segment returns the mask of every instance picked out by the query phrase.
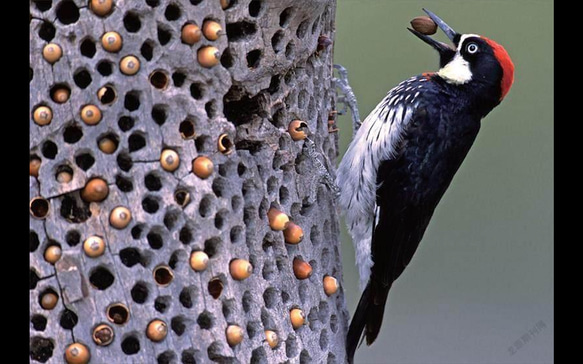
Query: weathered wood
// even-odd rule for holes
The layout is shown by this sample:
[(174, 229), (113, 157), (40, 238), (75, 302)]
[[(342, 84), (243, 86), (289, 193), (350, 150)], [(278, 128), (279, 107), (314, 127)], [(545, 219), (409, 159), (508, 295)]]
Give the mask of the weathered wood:
[[(89, 347), (93, 363), (304, 363), (344, 363), (344, 338), (348, 319), (342, 289), (328, 298), (322, 287), (323, 276), (332, 275), (342, 282), (338, 218), (333, 195), (317, 176), (315, 164), (305, 151), (304, 141), (293, 141), (287, 132), (287, 124), (296, 118), (306, 121), (321, 158), (330, 169), (337, 154), (337, 135), (328, 131), (328, 113), (335, 108), (335, 94), (332, 82), (332, 47), (318, 47), (319, 36), (334, 38), (335, 0), (232, 0), (224, 11), (219, 0), (115, 1), (114, 11), (103, 18), (94, 14), (83, 0), (31, 1), (30, 44), (31, 90), (30, 153), (42, 159), (38, 178), (30, 178), (30, 197), (43, 196), (51, 203), (47, 219), (31, 219), (31, 274), (40, 279), (30, 289), (31, 335), (31, 362), (61, 363), (67, 346), (76, 341)], [(283, 211), (305, 232), (301, 244), (285, 244), (282, 232), (270, 229), (266, 213), (272, 205)], [(215, 42), (203, 38), (192, 47), (180, 41), (181, 26), (190, 21), (201, 27), (207, 18), (219, 22), (225, 31)], [(107, 181), (110, 191), (105, 201), (86, 203), (80, 197), (80, 190), (95, 176)], [(228, 265), (233, 258), (248, 259), (253, 266), (253, 274), (242, 282), (231, 279)], [(209, 69), (197, 63), (197, 49), (209, 45), (219, 48), (222, 63)], [(109, 213), (119, 205), (131, 209), (132, 223), (120, 230), (109, 226)], [(103, 238), (108, 248), (102, 256), (90, 259), (83, 251), (83, 241), (94, 234)], [(162, 342), (152, 342), (145, 334), (148, 323), (157, 318), (167, 322), (169, 334)], [(191, 161), (202, 154), (214, 163), (214, 174), (203, 180), (192, 173)], [(107, 322), (116, 334), (110, 346), (97, 346), (91, 337), (94, 327)], [(169, 173), (160, 167), (160, 154), (165, 147), (177, 151), (181, 159), (179, 169)], [(129, 307), (130, 319), (122, 325), (109, 322), (106, 309), (115, 302)], [(101, 36), (107, 31), (117, 31), (124, 41), (118, 53), (107, 52), (101, 45)], [(80, 118), (80, 109), (89, 103), (98, 106), (104, 116), (97, 125), (87, 125)], [(196, 272), (189, 265), (190, 253), (202, 249), (211, 257), (207, 270)], [(311, 264), (314, 272), (307, 280), (296, 279), (291, 263), (296, 256)], [(120, 73), (119, 60), (128, 55), (136, 56), (141, 64), (138, 74), (130, 76)], [(159, 286), (153, 276), (153, 269), (162, 263), (171, 267), (174, 277), (168, 286)], [(32, 115), (38, 104), (52, 108), (53, 122), (42, 127), (33, 122)], [(62, 47), (63, 57), (52, 65), (42, 58), (42, 48), (51, 41)], [(244, 329), (244, 341), (233, 348), (226, 343), (225, 330), (230, 323)], [(50, 89), (59, 83), (71, 89), (70, 99), (61, 105), (51, 100)], [(40, 307), (39, 296), (49, 288), (59, 295), (58, 305), (50, 311)], [(44, 260), (43, 251), (51, 244), (59, 244), (64, 254), (54, 267)], [(169, 85), (163, 90), (152, 87), (148, 76), (160, 69), (169, 77)], [(306, 314), (306, 326), (293, 330), (288, 313), (297, 306)], [(100, 152), (97, 141), (109, 134), (119, 142), (114, 154)], [(114, 88), (118, 97), (110, 105), (102, 105), (97, 93), (104, 85)], [(63, 164), (73, 171), (72, 181), (60, 184), (54, 176)], [(226, 133), (234, 145), (229, 155), (217, 150), (219, 136)], [(187, 119), (194, 124), (195, 137), (188, 139), (181, 137), (180, 124)], [(173, 198), (176, 190), (188, 190), (191, 201), (183, 208)], [(209, 293), (209, 282), (218, 277), (224, 287), (216, 299)], [(265, 340), (264, 330), (276, 331), (281, 342), (272, 349)], [(61, 10), (76, 5), (80, 16)], [(131, 338), (139, 342), (139, 351), (131, 350)], [(103, 62), (111, 63), (111, 75), (104, 71)], [(143, 44), (152, 47), (151, 58)]]

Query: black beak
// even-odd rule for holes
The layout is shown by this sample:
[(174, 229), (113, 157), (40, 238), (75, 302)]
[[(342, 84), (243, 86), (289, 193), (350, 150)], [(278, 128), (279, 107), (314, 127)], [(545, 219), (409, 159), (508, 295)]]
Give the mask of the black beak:
[[(411, 32), (426, 43), (430, 45), (440, 53), (440, 66), (442, 67), (450, 61), (454, 56), (456, 51), (454, 47), (434, 39), (411, 28), (406, 28)], [(452, 42), (456, 48), (461, 37), (461, 35), (456, 32), (440, 18), (429, 10), (423, 9), (423, 10), (437, 25), (446, 35)]]
[(432, 12), (428, 10), (423, 8), (423, 10), (438, 26), (454, 44), (457, 47), (460, 37), (460, 35), (456, 32), (446, 23), (436, 15)]

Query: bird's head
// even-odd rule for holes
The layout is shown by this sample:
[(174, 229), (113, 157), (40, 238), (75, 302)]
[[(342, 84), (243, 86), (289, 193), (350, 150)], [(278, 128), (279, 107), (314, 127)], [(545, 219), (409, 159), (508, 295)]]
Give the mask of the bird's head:
[(498, 92), (499, 102), (503, 99), (511, 88), (514, 78), (514, 66), (512, 61), (505, 49), (493, 40), (474, 34), (460, 34), (455, 31), (435, 14), (427, 10), (423, 9), (452, 42), (453, 46), (437, 41), (432, 38), (413, 29), (408, 29), (414, 34), (428, 44), (435, 48), (440, 53), (440, 70), (436, 73), (448, 83), (462, 85), (471, 82), (491, 87)]

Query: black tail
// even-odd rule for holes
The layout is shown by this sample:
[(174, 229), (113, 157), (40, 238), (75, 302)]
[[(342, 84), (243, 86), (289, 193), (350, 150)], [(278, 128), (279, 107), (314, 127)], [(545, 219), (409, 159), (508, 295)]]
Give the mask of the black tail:
[(367, 345), (371, 345), (376, 339), (381, 328), (385, 305), (389, 291), (390, 286), (383, 286), (370, 280), (361, 296), (356, 310), (352, 318), (348, 332), (346, 342), (346, 350), (348, 363), (352, 364), (354, 359), (354, 355), (357, 348), (364, 337), (366, 337)]

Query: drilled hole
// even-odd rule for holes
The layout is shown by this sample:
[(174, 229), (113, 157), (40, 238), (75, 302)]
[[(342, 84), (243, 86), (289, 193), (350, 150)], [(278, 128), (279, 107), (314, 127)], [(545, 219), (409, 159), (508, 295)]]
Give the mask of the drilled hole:
[(89, 153), (84, 153), (77, 155), (75, 158), (75, 162), (79, 168), (80, 168), (85, 171), (89, 169), (94, 165), (95, 161), (94, 157)]
[(163, 90), (167, 88), (169, 81), (169, 79), (167, 73), (163, 71), (159, 70), (153, 72), (150, 76), (150, 81), (151, 85), (157, 89)]
[(115, 90), (112, 85), (108, 85), (103, 87), (99, 90), (97, 94), (98, 98), (103, 105), (109, 105), (113, 103), (116, 99), (117, 98), (117, 94)]
[(88, 87), (91, 84), (92, 80), (90, 73), (86, 70), (84, 69), (83, 69), (76, 71), (73, 78), (75, 83), (79, 88), (84, 89)]
[(214, 324), (214, 318), (212, 314), (208, 311), (205, 310), (199, 315), (197, 319), (197, 323), (201, 329), (203, 329), (207, 330), (212, 328)]
[(304, 20), (299, 26), (296, 32), (297, 37), (299, 38), (303, 38), (306, 34), (308, 30), (309, 24), (309, 20)]
[(257, 49), (258, 50), (253, 50), (248, 53), (247, 54), (246, 58), (247, 62), (247, 66), (250, 68), (256, 68), (259, 66), (261, 57), (261, 50)]
[(63, 136), (65, 142), (71, 144), (73, 144), (77, 142), (82, 138), (83, 134), (82, 129), (78, 126), (74, 124), (66, 127), (64, 131)]
[(47, 323), (47, 318), (39, 314), (36, 314), (32, 316), (31, 320), (34, 330), (39, 331), (44, 331), (46, 327)]
[(29, 246), (30, 252), (33, 252), (37, 250), (40, 243), (37, 233), (31, 230), (30, 229), (29, 242)]
[(242, 297), (242, 306), (245, 313), (249, 313), (254, 305), (253, 299), (251, 294), (249, 291), (245, 291)]
[(176, 225), (181, 215), (180, 211), (176, 210), (170, 210), (166, 212), (166, 213), (163, 220), (165, 226), (168, 230), (172, 230)]
[(173, 83), (175, 87), (181, 87), (184, 83), (186, 79), (186, 74), (180, 71), (175, 71), (172, 75), (172, 77)]
[(167, 116), (167, 106), (165, 105), (155, 105), (152, 110), (151, 114), (152, 118), (157, 125), (161, 126), (166, 122)]
[(234, 64), (234, 59), (230, 49), (231, 48), (227, 48), (223, 53), (221, 56), (220, 61), (222, 66), (226, 68), (231, 68)]
[(91, 58), (95, 55), (96, 51), (96, 46), (93, 40), (89, 38), (87, 38), (81, 42), (80, 49), (81, 54), (86, 57)]
[(36, 7), (39, 11), (44, 12), (48, 10), (52, 7), (52, 0), (35, 0), (31, 1), (34, 2)]
[(160, 206), (158, 200), (153, 196), (146, 196), (142, 201), (142, 206), (143, 210), (151, 214), (153, 214), (157, 212)]
[(180, 123), (179, 127), (179, 131), (182, 138), (185, 139), (190, 139), (195, 137), (195, 131), (194, 122), (190, 120), (187, 119)]
[(151, 42), (147, 41), (143, 43), (140, 49), (140, 52), (144, 59), (148, 60), (146, 61), (151, 61), (153, 57), (153, 46)]
[(161, 296), (157, 297), (154, 303), (154, 306), (155, 310), (161, 313), (165, 313), (168, 309), (170, 306), (172, 301), (172, 297), (168, 296)]
[(31, 359), (41, 363), (47, 362), (53, 355), (54, 345), (51, 339), (43, 338), (45, 337), (35, 336), (30, 340), (30, 344), (29, 349)]
[(128, 307), (121, 303), (115, 303), (108, 306), (106, 310), (106, 315), (109, 320), (114, 323), (120, 325), (125, 324), (129, 320), (130, 314)]
[(172, 351), (171, 350), (167, 350), (159, 355), (157, 358), (157, 364), (170, 364), (175, 363), (177, 358), (176, 354)]
[(48, 215), (50, 206), (48, 200), (45, 199), (41, 197), (37, 197), (32, 200), (30, 204), (30, 210), (33, 216), (37, 218), (42, 219), (44, 218)]
[(262, 4), (260, 0), (254, 0), (252, 1), (251, 1), (248, 8), (249, 10), (249, 15), (253, 17), (257, 17), (259, 14), (262, 8)]
[(165, 286), (169, 285), (172, 281), (174, 277), (174, 274), (169, 266), (161, 265), (154, 268), (153, 273), (154, 279), (157, 284), (161, 286)]
[(80, 16), (78, 8), (73, 1), (65, 0), (67, 1), (62, 1), (57, 9), (56, 15), (58, 20), (62, 23), (68, 25), (77, 22)]
[(56, 30), (52, 23), (48, 22), (49, 21), (44, 21), (40, 27), (38, 33), (39, 37), (47, 42), (49, 42), (55, 37), (56, 31)]
[(196, 291), (194, 287), (184, 287), (181, 291), (179, 295), (179, 301), (183, 307), (188, 308), (192, 308), (193, 306), (193, 297), (196, 297)]
[(149, 191), (159, 191), (162, 187), (162, 183), (160, 179), (155, 172), (152, 172), (147, 175), (146, 175), (144, 179), (144, 183), (146, 187)]
[(124, 103), (124, 107), (129, 111), (133, 111), (137, 110), (140, 106), (140, 100), (138, 92), (134, 91), (130, 92), (125, 95)]
[(159, 5), (160, 1), (161, 0), (146, 0), (146, 4), (150, 6), (151, 7), (157, 7)]
[(99, 74), (103, 76), (108, 76), (112, 74), (113, 72), (113, 67), (112, 63), (106, 60), (103, 60), (98, 63), (96, 68)]
[(214, 278), (209, 281), (208, 286), (208, 291), (211, 296), (215, 299), (219, 298), (222, 292), (223, 288), (223, 284), (220, 278)]
[(215, 216), (215, 221), (214, 219), (215, 227), (220, 230), (222, 230), (223, 229), (225, 225), (225, 221), (228, 217), (229, 211), (225, 210), (220, 210)]
[(106, 268), (102, 266), (96, 268), (90, 273), (89, 280), (93, 287), (99, 290), (104, 290), (108, 288), (112, 285), (114, 281), (114, 277), (112, 273)]
[(135, 33), (139, 31), (141, 27), (141, 22), (138, 15), (132, 12), (127, 12), (124, 17), (123, 20), (124, 26), (127, 31), (131, 33)]
[(161, 45), (164, 46), (169, 43), (172, 37), (171, 32), (159, 26), (158, 26), (157, 30), (158, 40)]
[(290, 41), (287, 45), (285, 50), (285, 54), (286, 58), (291, 60), (292, 59), (294, 55), (295, 47), (294, 43)]
[(190, 349), (183, 351), (181, 355), (181, 363), (184, 364), (197, 364), (197, 360), (195, 357), (195, 350), (193, 349)]
[(178, 336), (182, 336), (185, 332), (187, 328), (187, 326), (190, 320), (183, 316), (176, 316), (171, 319), (170, 326), (173, 332)]
[(208, 239), (204, 243), (204, 252), (209, 256), (207, 257), (211, 258), (219, 252), (221, 247), (221, 239), (217, 237), (216, 237)]
[(133, 185), (132, 180), (121, 175), (117, 175), (116, 178), (116, 185), (120, 191), (127, 193), (127, 192), (131, 192), (133, 189)]
[(128, 116), (121, 116), (118, 121), (118, 125), (121, 131), (126, 132), (132, 129), (134, 125), (134, 119)]
[(141, 256), (138, 250), (134, 248), (123, 248), (119, 253), (120, 260), (126, 267), (130, 267), (130, 268), (139, 263), (140, 263), (141, 257)]
[(60, 318), (59, 323), (61, 327), (67, 330), (71, 330), (75, 327), (78, 322), (78, 316), (72, 311), (68, 309), (65, 309), (61, 314)]
[(202, 84), (198, 83), (192, 83), (190, 87), (190, 93), (193, 98), (197, 100), (199, 100), (203, 98), (204, 96), (204, 89)]
[(130, 155), (126, 153), (119, 153), (117, 159), (117, 163), (120, 169), (125, 172), (129, 172), (133, 165), (133, 162)]
[(61, 203), (61, 207), (60, 212), (61, 216), (66, 220), (73, 223), (78, 223), (85, 222), (92, 214), (88, 204), (75, 200), (71, 195), (65, 195)]
[(257, 32), (257, 27), (255, 23), (244, 21), (234, 23), (228, 23), (226, 26), (226, 33), (228, 38), (230, 42), (234, 42), (247, 40)]
[(135, 284), (131, 290), (131, 296), (134, 302), (141, 304), (145, 303), (149, 295), (149, 290), (147, 284), (143, 282), (139, 282)]
[(216, 104), (213, 99), (205, 104), (205, 110), (208, 118), (212, 119), (213, 118), (217, 116), (217, 112), (218, 112)]
[(287, 27), (294, 10), (292, 7), (288, 7), (280, 14), (279, 25), (282, 27)]
[(211, 197), (207, 195), (202, 198), (199, 205), (199, 213), (202, 218), (207, 217), (211, 215), (212, 213), (212, 199)]
[(35, 289), (37, 284), (40, 279), (40, 278), (36, 272), (32, 269), (30, 269), (29, 278), (29, 285), (30, 283), (29, 289), (31, 290)]
[(285, 342), (285, 348), (286, 356), (289, 358), (297, 357), (299, 349), (297, 344), (297, 340), (294, 335), (289, 335)]
[(140, 150), (146, 146), (146, 140), (144, 136), (142, 134), (138, 133), (133, 133), (128, 139), (128, 144), (129, 152), (131, 153)]
[(193, 240), (193, 236), (191, 231), (188, 227), (184, 226), (180, 231), (179, 234), (179, 238), (180, 242), (184, 244), (188, 244)]
[(140, 343), (138, 339), (134, 336), (130, 336), (122, 340), (121, 347), (122, 351), (127, 355), (133, 355), (139, 352), (140, 350)]
[(167, 20), (172, 21), (178, 20), (180, 18), (181, 14), (180, 8), (175, 4), (169, 4), (166, 8), (164, 15)]

